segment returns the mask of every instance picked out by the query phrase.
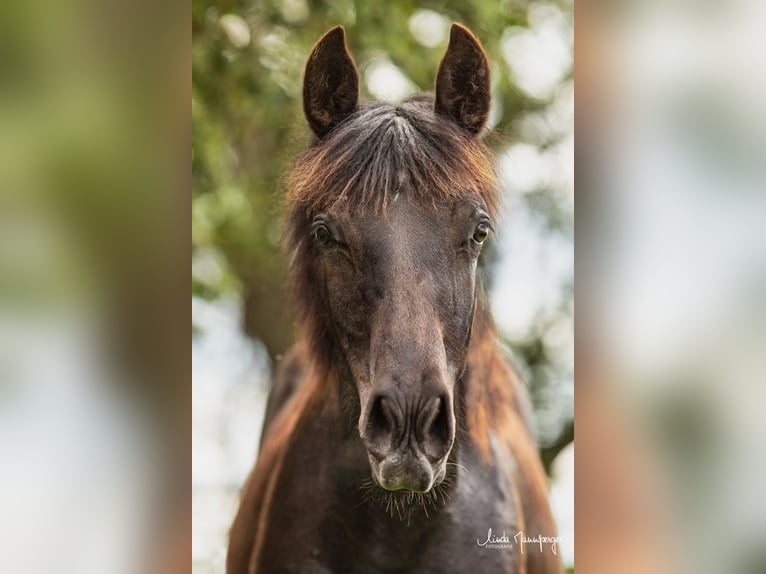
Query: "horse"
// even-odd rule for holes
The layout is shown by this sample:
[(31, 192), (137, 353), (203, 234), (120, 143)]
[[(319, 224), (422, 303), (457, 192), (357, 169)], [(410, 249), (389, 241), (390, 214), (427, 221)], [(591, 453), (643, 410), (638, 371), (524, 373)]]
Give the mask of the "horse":
[(490, 66), (480, 42), (467, 28), (453, 23), (446, 51), (438, 68), (434, 94), (413, 95), (399, 105), (359, 101), (358, 73), (341, 26), (328, 31), (315, 45), (306, 64), (303, 88), (303, 110), (313, 135), (311, 144), (296, 160), (288, 179), (284, 239), (290, 262), (298, 341), (278, 366), (266, 410), (259, 456), (244, 487), (230, 535), (227, 574), (284, 573), (515, 573), (546, 574), (562, 571), (555, 544), (555, 527), (547, 501), (547, 483), (531, 430), (529, 398), (497, 336), (476, 266), (484, 243), (492, 235), (499, 208), (494, 158), (482, 138), (490, 111)]

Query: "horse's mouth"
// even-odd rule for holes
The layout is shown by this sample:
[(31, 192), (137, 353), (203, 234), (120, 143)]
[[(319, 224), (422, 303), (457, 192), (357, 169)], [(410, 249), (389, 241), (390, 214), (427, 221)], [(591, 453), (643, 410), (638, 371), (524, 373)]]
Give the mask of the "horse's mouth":
[(363, 500), (377, 503), (389, 515), (409, 524), (412, 519), (417, 516), (428, 518), (435, 512), (446, 505), (450, 499), (449, 486), (453, 482), (446, 475), (446, 470), (437, 472), (429, 488), (424, 491), (402, 488), (391, 489), (381, 485), (376, 469), (372, 469), (371, 479), (365, 479), (362, 486)]
[(393, 456), (379, 461), (370, 455), (371, 476), (375, 484), (384, 490), (391, 492), (397, 492), (426, 494), (442, 483), (446, 474), (446, 467), (445, 460), (433, 465), (423, 457), (406, 456), (402, 457)]

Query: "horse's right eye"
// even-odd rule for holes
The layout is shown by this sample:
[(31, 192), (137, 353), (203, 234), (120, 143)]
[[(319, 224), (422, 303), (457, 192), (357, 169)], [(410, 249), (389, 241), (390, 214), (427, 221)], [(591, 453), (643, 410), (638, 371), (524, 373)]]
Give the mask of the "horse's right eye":
[(318, 225), (314, 230), (313, 234), (318, 243), (323, 246), (328, 246), (333, 240), (332, 234), (329, 230), (325, 225)]

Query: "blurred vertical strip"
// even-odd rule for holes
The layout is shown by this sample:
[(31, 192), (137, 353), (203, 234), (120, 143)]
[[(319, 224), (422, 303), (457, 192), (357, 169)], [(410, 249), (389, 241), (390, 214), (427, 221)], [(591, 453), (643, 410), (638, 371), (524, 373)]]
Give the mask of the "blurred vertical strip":
[(576, 252), (578, 295), (576, 402), (579, 453), (576, 467), (577, 549), (579, 570), (590, 574), (683, 572), (747, 574), (766, 571), (766, 384), (766, 54), (763, 31), (766, 24), (766, 3), (756, 0), (698, 2), (629, 0), (620, 2), (580, 1), (576, 7), (577, 132), (576, 155), (579, 217)]
[(187, 155), (190, 141), (190, 58), (189, 7), (148, 1), (34, 0), (0, 3), (0, 572), (29, 573), (182, 572), (190, 571), (190, 333), (187, 268), (190, 257), (190, 185)]

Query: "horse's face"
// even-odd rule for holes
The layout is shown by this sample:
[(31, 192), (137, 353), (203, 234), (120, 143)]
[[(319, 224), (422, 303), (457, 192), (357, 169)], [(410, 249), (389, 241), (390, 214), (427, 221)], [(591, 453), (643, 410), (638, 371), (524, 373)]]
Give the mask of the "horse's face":
[(472, 196), (446, 210), (423, 209), (411, 203), (404, 192), (391, 205), (386, 218), (369, 215), (363, 217), (324, 213), (315, 217), (312, 228), (313, 240), (320, 245), (329, 304), (334, 324), (358, 390), (361, 407), (359, 432), (368, 450), (373, 476), (380, 486), (392, 490), (403, 489), (424, 492), (442, 481), (455, 434), (454, 387), (464, 367), (472, 320), (477, 258), (491, 226), (487, 212), (479, 197)]
[[(332, 204), (312, 214), (309, 232), (334, 332), (355, 383), (360, 404), (359, 433), (366, 448), (374, 480), (384, 489), (426, 492), (445, 478), (447, 460), (455, 439), (455, 386), (464, 369), (472, 322), (477, 259), (491, 228), (487, 207), (479, 195), (468, 191), (441, 205), (427, 205), (413, 198), (427, 194), (428, 178), (415, 178), (399, 173), (400, 188), (387, 199), (386, 211), (335, 209)], [(455, 122), (461, 138), (470, 139), (483, 127), (489, 107), (489, 77), (486, 59), (476, 40), (465, 29), (453, 27), (450, 45), (438, 72), (435, 107), (427, 110), (432, 122)], [(334, 29), (319, 42), (308, 62), (304, 87), (304, 104), (311, 127), (320, 138), (342, 138), (343, 130), (331, 131), (357, 108), (357, 73), (345, 47), (342, 29)], [(405, 108), (395, 113), (389, 106), (384, 129), (372, 132), (370, 137), (392, 137), (388, 145), (377, 141), (366, 165), (374, 174), (380, 174), (382, 187), (400, 167), (373, 165), (401, 153), (395, 146), (413, 134)], [(363, 122), (365, 114), (357, 114), (354, 121)], [(371, 144), (360, 139), (360, 148)]]

